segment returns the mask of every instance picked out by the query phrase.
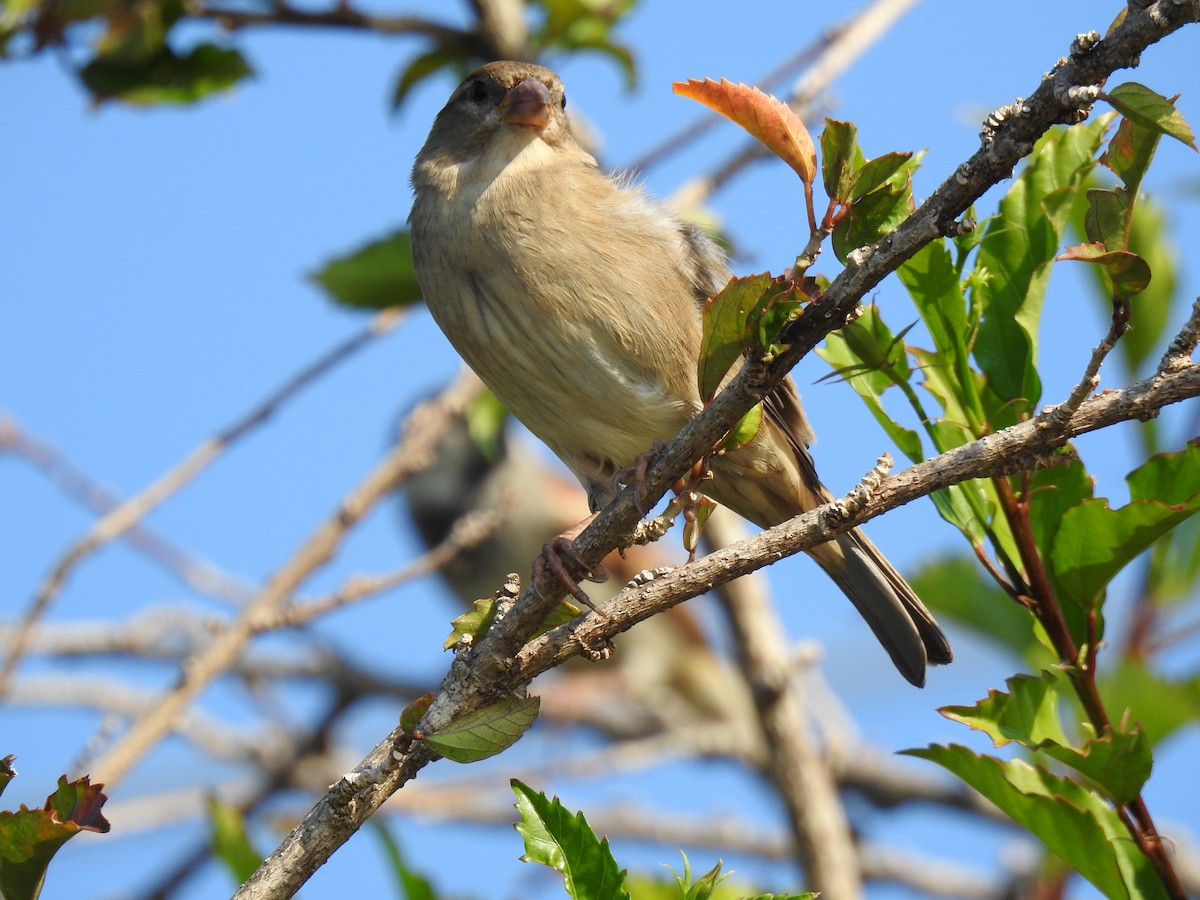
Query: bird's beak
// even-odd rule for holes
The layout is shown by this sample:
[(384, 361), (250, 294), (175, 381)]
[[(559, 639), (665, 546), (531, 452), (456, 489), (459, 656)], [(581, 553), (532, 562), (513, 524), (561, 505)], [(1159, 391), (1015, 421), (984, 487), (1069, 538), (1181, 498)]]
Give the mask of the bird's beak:
[(509, 90), (499, 104), (499, 108), (502, 123), (508, 125), (522, 125), (536, 128), (540, 131), (548, 125), (551, 111), (551, 98), (549, 89), (538, 79), (529, 76)]

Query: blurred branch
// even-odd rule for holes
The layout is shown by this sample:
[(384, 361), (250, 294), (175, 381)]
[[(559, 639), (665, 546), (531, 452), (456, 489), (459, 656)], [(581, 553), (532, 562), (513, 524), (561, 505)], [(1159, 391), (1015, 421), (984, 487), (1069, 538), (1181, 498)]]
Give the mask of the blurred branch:
[(279, 26), (329, 27), (365, 31), (389, 35), (410, 35), (426, 37), (441, 45), (457, 46), (474, 53), (477, 47), (471, 33), (437, 23), (419, 16), (382, 16), (359, 12), (343, 2), (319, 11), (303, 10), (284, 2), (274, 2), (262, 9), (237, 8), (217, 3), (207, 3), (200, 0), (189, 0), (185, 4), (186, 14), (192, 18), (213, 20), (220, 26), (232, 30), (249, 27)]
[(353, 577), (339, 590), (323, 598), (315, 599), (299, 606), (292, 606), (262, 618), (255, 626), (262, 631), (301, 626), (319, 617), (432, 573), (491, 536), (503, 524), (504, 514), (497, 510), (469, 512), (455, 523), (445, 541), (395, 572), (386, 575)]
[[(809, 890), (848, 900), (862, 896), (861, 870), (845, 809), (840, 800), (832, 774), (815, 743), (805, 713), (802, 692), (790, 664), (784, 628), (758, 578), (742, 578), (722, 585), (718, 595), (737, 649), (736, 656), (756, 708), (767, 765), (765, 770), (783, 802), (790, 825), (791, 835)], [(727, 512), (719, 511), (711, 516), (704, 531), (714, 547), (730, 546), (745, 537), (745, 532)]]
[[(0, 448), (26, 461), (42, 472), (69, 497), (101, 516), (110, 513), (121, 504), (119, 497), (90, 478), (54, 446), (32, 434), (10, 415), (0, 416)], [(123, 536), (128, 543), (198, 593), (233, 603), (242, 603), (255, 590), (252, 584), (222, 570), (213, 563), (193, 555), (141, 524), (129, 526)]]
[(243, 417), (199, 446), (181, 464), (167, 472), (141, 492), (120, 505), (96, 522), (83, 537), (76, 541), (52, 568), (23, 616), (0, 673), (0, 698), (6, 693), (13, 673), (21, 658), (35, 626), (60, 592), (73, 569), (84, 559), (106, 544), (122, 536), (152, 510), (193, 480), (230, 446), (247, 433), (268, 420), (280, 407), (303, 389), (381, 335), (392, 331), (405, 316), (404, 309), (392, 309), (378, 313), (367, 328), (338, 345), (296, 374)]
[[(469, 650), (461, 648), (418, 728), (429, 733), (494, 700), (520, 692), (534, 675), (589, 647), (599, 646), (633, 622), (793, 552), (808, 548), (889, 509), (966, 479), (1045, 464), (1071, 436), (1128, 419), (1146, 417), (1165, 404), (1200, 395), (1200, 365), (1087, 400), (1061, 435), (1042, 435), (1034, 422), (1022, 423), (881, 480), (867, 498), (821, 508), (618, 596), (601, 615), (585, 616), (525, 645), (559, 599), (558, 591), (542, 596), (526, 588), (513, 608)], [(574, 542), (586, 564), (594, 565), (635, 530), (641, 504), (654, 503), (756, 403), (785, 378), (793, 365), (830, 331), (844, 324), (864, 295), (923, 246), (957, 228), (956, 221), (987, 189), (1010, 175), (1014, 166), (1053, 124), (1084, 119), (1101, 82), (1116, 69), (1136, 63), (1147, 46), (1200, 17), (1200, 2), (1158, 1), (1130, 8), (1108, 35), (1055, 65), (1028, 98), (995, 116), (979, 150), (950, 176), (913, 215), (875, 245), (852, 252), (846, 268), (785, 336), (793, 344), (768, 366), (750, 364), (656, 457), (639, 491), (627, 487)], [(406, 743), (402, 731), (393, 731), (323, 797), (236, 894), (241, 898), (290, 896), (395, 792), (435, 756), (423, 743)]]
[(406, 422), (403, 439), (342, 502), (339, 507), (267, 581), (262, 590), (243, 608), (236, 620), (227, 625), (208, 646), (184, 662), (176, 688), (160, 697), (154, 709), (138, 719), (116, 745), (95, 764), (93, 774), (110, 785), (121, 780), (138, 760), (169, 732), (177, 718), (207, 685), (233, 665), (262, 622), (271, 620), (309, 574), (328, 561), (352, 527), (411, 473), (427, 465), (452, 416), (470, 402), (480, 391), (479, 381), (472, 375), (458, 379), (443, 394), (418, 406)]

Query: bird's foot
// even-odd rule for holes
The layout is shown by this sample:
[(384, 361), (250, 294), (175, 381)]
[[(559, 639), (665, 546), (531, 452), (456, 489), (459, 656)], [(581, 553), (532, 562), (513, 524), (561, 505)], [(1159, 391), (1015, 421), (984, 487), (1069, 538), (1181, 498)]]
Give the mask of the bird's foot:
[(577, 582), (581, 579), (601, 584), (608, 579), (608, 572), (602, 564), (589, 565), (576, 548), (572, 539), (566, 535), (561, 535), (544, 544), (540, 555), (534, 561), (532, 573), (534, 589), (544, 597), (551, 587), (551, 578), (555, 579), (571, 596), (594, 611), (600, 612)]
[(664, 441), (656, 439), (653, 443), (652, 448), (640, 454), (635, 460), (632, 466), (616, 473), (613, 478), (614, 486), (618, 489), (628, 486), (635, 488), (635, 501), (640, 514), (644, 517), (649, 513), (649, 508), (645, 502), (646, 498), (645, 481), (648, 469), (658, 455), (667, 446)]

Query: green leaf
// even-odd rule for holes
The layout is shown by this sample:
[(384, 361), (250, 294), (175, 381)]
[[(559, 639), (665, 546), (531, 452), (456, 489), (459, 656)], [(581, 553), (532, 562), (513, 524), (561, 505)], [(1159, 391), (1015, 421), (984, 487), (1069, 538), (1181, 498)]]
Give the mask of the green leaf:
[(236, 884), (240, 885), (252, 876), (262, 862), (262, 856), (252, 845), (246, 831), (243, 814), (237, 808), (210, 794), (207, 803), (211, 833), (211, 847), (216, 858), (223, 862), (232, 875)]
[(1197, 150), (1192, 130), (1175, 107), (1173, 98), (1169, 99), (1136, 82), (1129, 82), (1116, 87), (1102, 96), (1122, 115), (1146, 127), (1151, 128), (1176, 139), (1193, 149)]
[(988, 418), (993, 429), (1024, 419), (1041, 397), (1041, 384), (1036, 370), (1037, 336), (1043, 300), (1051, 266), (1080, 185), (1090, 169), (1109, 120), (1102, 118), (1093, 124), (1048, 132), (1037, 145), (1024, 170), (1001, 201), (998, 214), (989, 221), (978, 247), (972, 284), (972, 302), (977, 304), (982, 316), (974, 347), (974, 358), (987, 380)]
[(16, 812), (0, 811), (0, 895), (7, 900), (32, 900), (38, 896), (50, 861), (61, 846), (81, 830), (107, 834), (110, 827), (99, 810), (107, 799), (101, 790), (102, 785), (91, 785), (88, 776), (69, 783), (64, 776), (59, 778), (57, 790), (48, 797), (44, 809), (31, 811), (22, 804)]
[(872, 414), (899, 449), (913, 462), (923, 460), (923, 450), (919, 434), (897, 423), (883, 406), (883, 395), (892, 385), (906, 384), (911, 374), (901, 335), (893, 335), (873, 304), (855, 321), (827, 337), (825, 347), (818, 350), (819, 355), (834, 367), (834, 374), (843, 376), (864, 401)]
[[(464, 637), (470, 636), (471, 640), (477, 641), (486, 634), (494, 620), (496, 600), (491, 597), (474, 600), (473, 609), (452, 620), (453, 630), (444, 642), (443, 649), (450, 650), (462, 641)], [(539, 636), (571, 620), (580, 614), (580, 608), (564, 600), (558, 604), (531, 638)]]
[(1169, 321), (1174, 297), (1179, 255), (1166, 224), (1164, 212), (1152, 199), (1143, 195), (1138, 200), (1136, 214), (1132, 217), (1128, 248), (1142, 258), (1154, 276), (1133, 306), (1131, 322), (1132, 329), (1125, 334), (1118, 344), (1118, 349), (1131, 373), (1138, 373), (1142, 363), (1148, 360), (1156, 362), (1161, 351), (1165, 329)]
[(727, 452), (732, 452), (748, 444), (757, 434), (762, 422), (763, 407), (761, 401), (750, 409), (718, 445), (717, 450)]
[(1132, 196), (1137, 196), (1143, 178), (1153, 157), (1162, 134), (1155, 129), (1140, 125), (1133, 120), (1123, 117), (1100, 162), (1109, 167), (1123, 182), (1126, 192)]
[[(1168, 500), (1135, 497), (1128, 505), (1113, 510), (1103, 498), (1085, 501), (1066, 511), (1050, 552), (1051, 573), (1061, 598), (1085, 610), (1098, 608), (1103, 590), (1116, 574), (1161, 536), (1200, 510), (1200, 449), (1193, 446), (1181, 454), (1155, 457), (1129, 478), (1131, 490), (1167, 492)], [(1176, 474), (1176, 481), (1163, 483), (1163, 472)]]
[(451, 621), (452, 631), (443, 644), (443, 650), (450, 650), (459, 644), (464, 638), (469, 636), (473, 641), (477, 641), (486, 634), (494, 620), (496, 602), (494, 598), (481, 598), (475, 600), (471, 610), (457, 617)]
[(969, 707), (949, 706), (939, 710), (945, 717), (986, 733), (997, 747), (1016, 741), (1031, 749), (1036, 749), (1046, 742), (1067, 746), (1069, 742), (1058, 718), (1059, 694), (1057, 688), (1058, 678), (1050, 672), (1043, 672), (1040, 677), (1018, 675), (1005, 679), (1010, 693), (990, 689), (986, 698)]
[(950, 618), (972, 629), (978, 636), (995, 643), (1029, 663), (1038, 664), (1048, 659), (1046, 654), (1032, 632), (1033, 617), (986, 575), (973, 557), (955, 556), (935, 560), (926, 564), (908, 580), (916, 594), (941, 617)]
[[(901, 266), (898, 273), (901, 281), (909, 292), (933, 341), (936, 355), (926, 358), (925, 375), (927, 382), (935, 381), (940, 389), (934, 393), (942, 402), (946, 418), (963, 425), (962, 444), (978, 434), (984, 416), (977, 391), (978, 377), (970, 368), (969, 345), (973, 337), (974, 325), (968, 318), (966, 298), (959, 274), (945, 241), (931, 242)], [(951, 447), (938, 447), (942, 452)]]
[(132, 60), (110, 59), (102, 55), (91, 60), (80, 72), (81, 80), (98, 102), (119, 99), (133, 104), (192, 103), (216, 93), (224, 92), (252, 74), (252, 69), (237, 50), (203, 42), (182, 56), (164, 43), (154, 55)]
[(401, 229), (363, 246), (349, 254), (333, 260), (309, 276), (324, 288), (334, 301), (345, 306), (366, 309), (379, 309), (410, 305), (421, 299), (421, 293), (412, 262), (410, 236), (408, 229)]
[(1180, 506), (1193, 504), (1200, 489), (1200, 438), (1194, 438), (1181, 451), (1154, 455), (1126, 477), (1132, 501), (1153, 501)]
[(606, 839), (598, 839), (581, 812), (571, 815), (557, 798), (550, 799), (514, 778), (510, 783), (517, 796), (516, 806), (522, 820), (515, 826), (524, 839), (524, 861), (540, 863), (562, 873), (567, 894), (576, 900), (626, 900), (629, 896), (623, 885), (627, 873), (619, 869)]
[(850, 189), (854, 170), (862, 164), (862, 154), (857, 143), (857, 127), (851, 123), (826, 118), (825, 127), (820, 138), (822, 162), (822, 179), (825, 192), (828, 197), (840, 203), (846, 203), (850, 198)]
[(701, 351), (698, 363), (698, 379), (702, 399), (707, 403), (714, 397), (723, 379), (746, 349), (746, 331), (748, 318), (758, 301), (768, 289), (773, 280), (769, 272), (731, 280), (725, 288), (705, 304), (703, 316), (703, 331)]
[(857, 249), (874, 243), (901, 223), (913, 209), (913, 204), (910, 186), (906, 183), (900, 185), (888, 183), (853, 203), (846, 213), (835, 226), (832, 235), (832, 245), (836, 258), (844, 263), (851, 252)]
[(977, 755), (966, 747), (933, 745), (924, 749), (908, 750), (903, 753), (933, 761), (957, 775), (1037, 837), (1047, 848), (1111, 898), (1137, 898), (1141, 900), (1165, 900), (1167, 893), (1150, 862), (1137, 847), (1119, 818), (1102, 798), (1069, 779), (1061, 778), (1019, 759), (1005, 762), (993, 757)]
[(858, 201), (885, 184), (904, 168), (913, 157), (913, 152), (889, 152), (873, 159), (866, 163), (854, 173), (850, 194), (850, 200)]
[(1067, 457), (1063, 464), (1036, 470), (1031, 475), (1028, 492), (1025, 499), (1029, 507), (1029, 516), (1036, 544), (1044, 553), (1051, 547), (1061, 525), (1064, 516), (1068, 510), (1093, 497), (1094, 482), (1079, 459)]
[(1137, 798), (1151, 773), (1153, 760), (1149, 742), (1142, 730), (1135, 726), (1132, 730), (1112, 732), (1107, 730), (1099, 737), (1094, 737), (1085, 742), (1082, 748), (1048, 745), (1041, 748), (1046, 754), (1075, 769), (1086, 777), (1114, 803), (1124, 805), (1131, 803)]
[(540, 698), (536, 697), (508, 698), (462, 716), (443, 728), (414, 736), (422, 741), (433, 751), (452, 761), (462, 763), (474, 762), (496, 755), (516, 742), (533, 723), (540, 707)]
[(1141, 661), (1122, 655), (1115, 664), (1104, 668), (1099, 684), (1104, 703), (1114, 720), (1128, 719), (1141, 727), (1151, 745), (1157, 745), (1172, 735), (1180, 728), (1200, 721), (1200, 674), (1194, 674), (1187, 678), (1175, 680), (1151, 671)]
[(461, 48), (438, 45), (435, 49), (418, 55), (409, 62), (397, 79), (391, 98), (391, 108), (394, 112), (399, 109), (413, 89), (423, 80), (444, 69), (450, 69), (458, 74), (465, 75), (465, 70), (470, 61), (470, 56)]
[(399, 895), (402, 900), (437, 900), (437, 895), (430, 881), (412, 868), (406, 860), (399, 843), (385, 825), (380, 822), (380, 817), (370, 818), (367, 824), (372, 827), (382, 844), (396, 882), (400, 889)]
[(531, 4), (542, 8), (544, 12), (541, 26), (532, 37), (534, 48), (564, 50), (593, 50), (609, 56), (621, 65), (628, 88), (636, 84), (636, 71), (634, 57), (627, 47), (613, 41), (614, 28), (633, 8), (635, 0), (617, 0), (613, 2), (598, 2), (594, 0), (534, 0)]
[(1090, 189), (1086, 193), (1088, 207), (1084, 219), (1085, 232), (1089, 240), (1100, 245), (1102, 250), (1124, 250), (1127, 245), (1127, 229), (1132, 213), (1132, 196), (1121, 188), (1111, 190)]

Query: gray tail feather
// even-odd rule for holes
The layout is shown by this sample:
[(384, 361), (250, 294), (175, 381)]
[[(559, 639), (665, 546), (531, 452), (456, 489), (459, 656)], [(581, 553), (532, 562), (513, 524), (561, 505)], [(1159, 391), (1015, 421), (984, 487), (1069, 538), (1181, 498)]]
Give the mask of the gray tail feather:
[(932, 616), (906, 582), (862, 532), (857, 529), (836, 537), (837, 552), (829, 544), (824, 554), (819, 546), (812, 555), (853, 603), (891, 657), (898, 670), (911, 683), (919, 687), (924, 685), (926, 665), (946, 664), (952, 661), (952, 651), (946, 638)]

